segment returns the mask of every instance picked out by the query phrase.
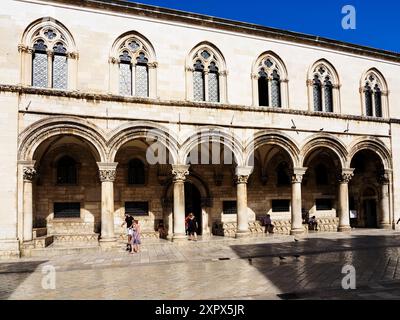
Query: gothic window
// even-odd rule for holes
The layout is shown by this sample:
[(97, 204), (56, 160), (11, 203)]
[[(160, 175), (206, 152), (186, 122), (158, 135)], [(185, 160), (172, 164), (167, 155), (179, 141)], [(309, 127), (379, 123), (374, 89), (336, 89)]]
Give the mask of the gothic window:
[(334, 103), (338, 103), (339, 99), (338, 94), (339, 94), (338, 87), (338, 76), (333, 67), (326, 61), (320, 61), (314, 65), (311, 69), (312, 73), (308, 76), (310, 80), (308, 81), (309, 85), (310, 103), (312, 103), (311, 109), (317, 112), (323, 112), (330, 113), (337, 112), (338, 106)]
[(145, 166), (143, 162), (138, 159), (134, 159), (129, 162), (128, 167), (128, 184), (131, 185), (144, 185), (145, 183)]
[(287, 164), (283, 162), (284, 163), (279, 164), (276, 170), (277, 178), (277, 185), (280, 186), (287, 186), (291, 184), (291, 181), (289, 173), (289, 169)]
[(45, 88), (48, 87), (65, 90), (68, 88), (68, 47), (65, 35), (58, 29), (51, 27), (45, 27), (38, 30), (34, 35), (34, 39), (32, 58), (32, 86)]
[(204, 73), (204, 66), (200, 60), (197, 60), (194, 66), (193, 77), (193, 88), (194, 100), (197, 101), (205, 101), (205, 83), (204, 78), (205, 80)]
[(134, 38), (128, 38), (119, 46), (119, 92), (121, 95), (142, 97), (149, 97), (149, 55), (148, 50), (141, 40)]
[(48, 87), (48, 68), (47, 47), (43, 40), (37, 40), (33, 47), (34, 49), (32, 57), (32, 86), (37, 87)]
[(193, 83), (192, 82), (193, 89), (193, 97), (194, 101), (205, 101), (217, 103), (221, 101), (220, 86), (220, 62), (218, 56), (209, 48), (203, 48), (198, 50), (193, 57), (192, 67), (193, 77), (192, 75)]
[(54, 46), (53, 51), (54, 55), (53, 56), (53, 69), (52, 76), (53, 74), (52, 83), (52, 87), (58, 89), (67, 89), (68, 68), (67, 55), (66, 56), (67, 50), (63, 44), (59, 42)]
[(63, 156), (57, 163), (57, 184), (64, 185), (72, 185), (77, 184), (77, 165), (76, 161), (72, 158), (68, 156)]
[(364, 101), (365, 115), (371, 117), (379, 117), (379, 118), (383, 117), (383, 86), (382, 82), (376, 74), (370, 71), (367, 75), (364, 81), (364, 85), (363, 89), (364, 95)]
[(325, 165), (321, 164), (319, 164), (315, 169), (315, 173), (316, 185), (319, 186), (328, 185), (329, 183), (328, 171)]
[(325, 112), (329, 112), (332, 113), (333, 111), (333, 87), (332, 82), (331, 82), (329, 77), (326, 77), (324, 83), (324, 88), (325, 106)]
[(321, 81), (320, 81), (318, 76), (316, 74), (313, 81), (313, 97), (314, 107), (314, 111), (321, 111), (323, 110), (322, 105), (322, 86)]
[(266, 55), (263, 59), (260, 60), (257, 66), (257, 72), (256, 76), (258, 79), (258, 102), (259, 106), (267, 106), (277, 108), (282, 108), (282, 92), (281, 88), (282, 84), (282, 77), (281, 75), (283, 67), (279, 64), (275, 58), (270, 55)]

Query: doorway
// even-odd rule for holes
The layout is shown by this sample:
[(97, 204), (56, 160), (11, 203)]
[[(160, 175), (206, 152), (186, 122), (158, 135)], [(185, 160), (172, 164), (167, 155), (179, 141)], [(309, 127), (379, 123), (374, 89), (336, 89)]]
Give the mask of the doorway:
[(198, 225), (198, 235), (202, 235), (202, 217), (201, 196), (200, 191), (193, 184), (189, 182), (185, 182), (185, 215), (186, 217), (189, 213), (193, 213), (197, 221)]
[(364, 202), (365, 224), (366, 228), (376, 228), (378, 227), (377, 218), (377, 211), (376, 207), (377, 205), (376, 200), (372, 199), (368, 199), (364, 200)]

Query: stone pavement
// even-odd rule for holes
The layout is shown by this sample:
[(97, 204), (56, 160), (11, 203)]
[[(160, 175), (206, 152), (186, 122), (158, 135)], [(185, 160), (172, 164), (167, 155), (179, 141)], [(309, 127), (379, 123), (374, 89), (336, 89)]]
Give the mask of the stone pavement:
[[(377, 230), (358, 230), (349, 234), (337, 233), (315, 233), (296, 239), (289, 236), (277, 236), (248, 239), (217, 240), (190, 242), (184, 244), (166, 243), (149, 243), (144, 245), (141, 253), (132, 256), (121, 250), (106, 252), (93, 252), (47, 258), (25, 258), (15, 261), (0, 263), (0, 299), (127, 299), (140, 300), (177, 299), (328, 299), (400, 299), (400, 272), (399, 268), (400, 246), (400, 232)], [(342, 267), (348, 264), (356, 268), (357, 291), (346, 291), (341, 289)], [(53, 266), (56, 271), (56, 289), (46, 290), (42, 288), (44, 266)]]

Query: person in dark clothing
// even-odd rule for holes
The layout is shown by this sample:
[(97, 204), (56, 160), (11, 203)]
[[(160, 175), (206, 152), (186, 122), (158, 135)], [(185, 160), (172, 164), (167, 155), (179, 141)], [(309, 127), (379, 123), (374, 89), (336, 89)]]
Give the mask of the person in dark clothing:
[(197, 236), (198, 224), (196, 219), (192, 212), (189, 214), (188, 225), (188, 230), (189, 240), (192, 240), (197, 241)]
[(133, 224), (134, 219), (131, 215), (127, 214), (125, 214), (125, 220), (123, 224), (120, 226), (123, 227), (126, 223), (126, 231), (128, 239), (126, 251), (131, 251), (132, 248), (131, 245), (132, 236), (130, 230)]

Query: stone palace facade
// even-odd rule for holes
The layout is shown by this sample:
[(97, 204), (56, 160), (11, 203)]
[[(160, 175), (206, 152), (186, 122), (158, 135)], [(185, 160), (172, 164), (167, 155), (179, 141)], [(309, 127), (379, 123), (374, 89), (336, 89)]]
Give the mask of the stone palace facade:
[(0, 6), (0, 111), (0, 257), (20, 256), (50, 245), (79, 242), (107, 247), (113, 246), (126, 235), (122, 224), (125, 212), (140, 220), (145, 238), (158, 238), (163, 225), (167, 240), (185, 239), (185, 215), (192, 211), (197, 217), (201, 234), (242, 237), (263, 232), (259, 217), (270, 214), (279, 233), (301, 234), (308, 231), (303, 222), (306, 214), (317, 217), (319, 231), (348, 231), (352, 228), (396, 228), (400, 208), (400, 54), (239, 22), (122, 1), (62, 0), (2, 0)]

